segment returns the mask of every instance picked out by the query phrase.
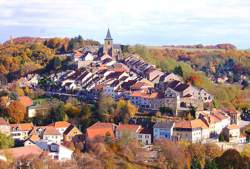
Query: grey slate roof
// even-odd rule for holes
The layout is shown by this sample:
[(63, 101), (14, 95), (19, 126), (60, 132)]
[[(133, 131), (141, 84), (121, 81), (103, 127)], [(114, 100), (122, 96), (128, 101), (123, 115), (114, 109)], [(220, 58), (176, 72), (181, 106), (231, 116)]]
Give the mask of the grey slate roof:
[(111, 36), (110, 30), (108, 29), (105, 40), (113, 40)]
[(174, 123), (173, 121), (167, 121), (165, 122), (158, 122), (152, 127), (155, 128), (164, 128), (171, 129), (173, 127)]

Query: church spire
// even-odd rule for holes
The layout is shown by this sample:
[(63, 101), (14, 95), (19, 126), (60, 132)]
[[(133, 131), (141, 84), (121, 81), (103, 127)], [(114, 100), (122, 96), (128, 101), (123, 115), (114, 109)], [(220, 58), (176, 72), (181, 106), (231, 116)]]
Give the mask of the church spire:
[(111, 36), (111, 34), (109, 28), (108, 29), (105, 40), (113, 40)]

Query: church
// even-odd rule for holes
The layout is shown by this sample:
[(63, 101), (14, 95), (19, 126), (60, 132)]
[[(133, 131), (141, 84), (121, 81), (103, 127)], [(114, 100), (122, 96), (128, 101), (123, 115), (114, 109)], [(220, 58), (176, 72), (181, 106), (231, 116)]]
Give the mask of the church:
[(117, 61), (122, 59), (121, 45), (119, 44), (115, 44), (113, 43), (113, 39), (111, 35), (109, 28), (106, 35), (106, 36), (104, 40), (104, 44), (100, 47), (99, 52), (98, 52), (100, 57), (102, 57), (104, 55), (109, 55), (113, 60)]

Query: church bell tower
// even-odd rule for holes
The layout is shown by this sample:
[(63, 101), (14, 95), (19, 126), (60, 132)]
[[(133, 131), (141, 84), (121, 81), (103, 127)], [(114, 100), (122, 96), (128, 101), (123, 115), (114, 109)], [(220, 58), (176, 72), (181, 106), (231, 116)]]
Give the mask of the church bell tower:
[(109, 56), (113, 57), (113, 40), (111, 36), (111, 35), (109, 28), (106, 35), (106, 39), (105, 37), (104, 42), (103, 53), (106, 54), (111, 55)]

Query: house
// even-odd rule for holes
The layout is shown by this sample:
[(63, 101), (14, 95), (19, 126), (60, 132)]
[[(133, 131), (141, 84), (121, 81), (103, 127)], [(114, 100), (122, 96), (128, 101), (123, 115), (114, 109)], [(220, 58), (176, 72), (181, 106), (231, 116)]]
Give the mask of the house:
[(210, 133), (210, 137), (215, 137), (219, 135), (222, 131), (223, 129), (229, 125), (231, 121), (229, 116), (221, 110), (219, 110), (213, 109), (211, 113), (200, 113), (199, 118), (205, 123), (209, 126)]
[(4, 118), (0, 118), (0, 132), (7, 135), (10, 135), (11, 128), (9, 124)]
[(68, 160), (72, 160), (73, 156), (73, 151), (64, 146), (60, 145), (60, 144), (44, 142), (45, 141), (39, 141), (35, 143), (37, 144), (36, 145), (40, 148), (45, 152), (47, 152), (50, 157), (55, 160), (59, 160), (61, 161)]
[(241, 137), (240, 131), (240, 127), (239, 126), (235, 124), (232, 124), (224, 128), (223, 132), (225, 137), (225, 140), (229, 142), (238, 143), (245, 143), (246, 141), (246, 137)]
[(153, 127), (153, 131), (154, 141), (158, 139), (166, 139), (171, 140), (172, 138), (173, 133), (174, 123), (173, 121), (167, 121), (163, 122), (157, 122)]
[(115, 134), (117, 139), (121, 139), (124, 136), (129, 137), (133, 139), (135, 139), (141, 143), (145, 145), (149, 145), (152, 144), (152, 133), (149, 129), (145, 128), (144, 129), (141, 125), (129, 124), (119, 124), (116, 129), (116, 130)]
[(43, 153), (43, 150), (38, 147), (39, 146), (33, 145), (29, 145), (31, 146), (20, 147), (5, 149), (1, 150), (0, 153), (0, 159), (2, 159), (6, 161), (8, 160), (9, 156), (10, 156), (15, 159), (15, 160), (24, 158), (25, 157), (39, 156), (40, 155)]
[(75, 51), (72, 56), (72, 60), (75, 62), (76, 62), (80, 61), (83, 54), (79, 51)]
[(63, 136), (55, 127), (51, 126), (47, 126), (44, 131), (43, 134), (43, 140), (47, 141), (48, 143), (52, 143), (61, 144), (62, 140), (63, 140)]
[(100, 138), (105, 138), (107, 136), (112, 137), (110, 138), (115, 139), (115, 133), (116, 125), (113, 123), (107, 123), (97, 122), (91, 126), (87, 128), (86, 133), (86, 140), (91, 140), (99, 137)]
[(180, 76), (173, 73), (166, 73), (160, 77), (160, 82), (166, 83), (166, 82), (170, 83), (168, 82), (177, 81), (181, 81), (179, 82), (183, 81), (182, 77), (180, 77)]
[(138, 134), (137, 139), (138, 141), (144, 145), (151, 145), (152, 143), (152, 131), (150, 129), (146, 128), (142, 128)]
[(63, 136), (63, 140), (68, 142), (72, 141), (76, 141), (80, 139), (80, 136), (82, 136), (82, 132), (76, 127), (73, 125), (71, 125), (64, 131)]
[(32, 135), (27, 139), (24, 141), (24, 146), (35, 145), (35, 141), (36, 142), (40, 140), (40, 137), (38, 135), (34, 134)]
[(47, 126), (53, 126), (62, 136), (63, 134), (66, 130), (71, 124), (69, 122), (63, 121), (59, 121), (52, 123)]
[(126, 135), (127, 135), (133, 138), (137, 138), (137, 134), (141, 131), (142, 127), (140, 125), (124, 124), (119, 124), (116, 129), (116, 133), (115, 134), (117, 139), (119, 139)]
[(209, 138), (209, 127), (201, 120), (199, 119), (195, 119), (197, 120), (186, 121), (184, 120), (175, 122), (175, 125), (173, 131), (173, 139), (178, 141), (182, 140), (192, 142), (192, 143), (201, 142), (206, 139)]
[(34, 127), (32, 123), (23, 123), (19, 124), (10, 124), (11, 128), (11, 135), (14, 140), (18, 140), (22, 141), (28, 138), (29, 134), (33, 128)]

